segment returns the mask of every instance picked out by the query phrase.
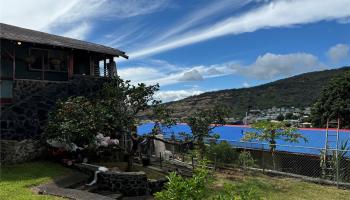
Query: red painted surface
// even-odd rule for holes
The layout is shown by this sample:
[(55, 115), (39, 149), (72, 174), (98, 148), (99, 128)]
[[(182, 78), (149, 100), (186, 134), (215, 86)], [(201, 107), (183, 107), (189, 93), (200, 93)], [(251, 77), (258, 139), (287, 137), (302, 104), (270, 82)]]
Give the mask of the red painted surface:
[(0, 105), (2, 105), (11, 104), (13, 101), (13, 99), (11, 98), (0, 98)]
[[(297, 128), (300, 130), (313, 131), (311, 130), (322, 131), (326, 131), (326, 128)], [(252, 126), (246, 125), (230, 125), (228, 124), (223, 126), (230, 127), (238, 127), (245, 128), (249, 128)], [(350, 132), (350, 129), (339, 129), (340, 132)], [(330, 128), (327, 130), (331, 131), (335, 131), (338, 129), (336, 128)], [(178, 123), (181, 125), (186, 125), (186, 123)], [(216, 124), (211, 124), (214, 125)]]
[(13, 77), (8, 77), (0, 76), (0, 80), (13, 80)]
[(74, 63), (74, 58), (72, 52), (69, 57), (68, 66), (68, 79), (72, 78), (73, 74), (73, 70), (74, 66), (73, 67)]

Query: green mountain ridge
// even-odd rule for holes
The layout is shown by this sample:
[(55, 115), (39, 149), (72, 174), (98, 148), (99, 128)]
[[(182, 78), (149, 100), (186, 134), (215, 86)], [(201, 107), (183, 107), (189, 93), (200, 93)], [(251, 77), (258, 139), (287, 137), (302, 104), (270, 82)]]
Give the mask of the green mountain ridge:
[(199, 95), (193, 96), (177, 101), (165, 103), (166, 105), (174, 110), (174, 117), (185, 117), (194, 112), (203, 109), (207, 109), (216, 105), (222, 105), (230, 107), (232, 116), (236, 118), (240, 118), (243, 117), (248, 109), (266, 109), (274, 107), (299, 107), (299, 108), (311, 106), (319, 96), (324, 86), (333, 78), (342, 74), (347, 71), (350, 71), (350, 67), (348, 65), (347, 67), (306, 73), (283, 79), (257, 86), (249, 88), (231, 89), (208, 92)]

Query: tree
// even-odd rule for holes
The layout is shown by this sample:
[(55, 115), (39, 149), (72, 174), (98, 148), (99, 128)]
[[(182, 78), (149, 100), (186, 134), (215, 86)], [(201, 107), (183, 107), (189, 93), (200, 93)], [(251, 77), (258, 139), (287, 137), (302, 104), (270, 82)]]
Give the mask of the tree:
[(252, 128), (256, 130), (251, 132), (246, 132), (243, 138), (244, 142), (245, 141), (255, 140), (268, 142), (269, 144), (270, 151), (272, 155), (274, 168), (275, 168), (275, 162), (274, 158), (276, 147), (277, 140), (282, 140), (288, 142), (299, 142), (300, 139), (302, 139), (306, 142), (308, 141), (307, 140), (302, 134), (298, 133), (296, 128), (292, 127), (288, 127), (284, 122), (259, 121), (252, 125)]
[(294, 117), (293, 113), (286, 113), (285, 118), (286, 119), (288, 120), (293, 119), (293, 115)]
[[(115, 127), (116, 130), (121, 130), (126, 137), (131, 138), (134, 142), (134, 146), (138, 144), (138, 141), (134, 141), (140, 138), (131, 135), (136, 133), (136, 127), (138, 123), (137, 113), (138, 113), (147, 109), (152, 106), (156, 105), (160, 103), (160, 101), (154, 99), (155, 92), (159, 90), (159, 84), (147, 86), (143, 83), (140, 83), (135, 86), (130, 84), (130, 81), (125, 81), (119, 77), (115, 77), (109, 81), (111, 82), (106, 83), (103, 88), (100, 94), (99, 104), (108, 112), (104, 114), (110, 117), (110, 124)], [(133, 162), (133, 157), (135, 152), (135, 148), (128, 148), (128, 169), (130, 170), (132, 166)]]
[[(47, 139), (56, 139), (66, 143), (74, 143), (81, 147), (86, 146), (93, 146), (96, 139), (96, 135), (100, 133), (106, 136), (112, 136), (124, 134), (129, 138), (138, 121), (137, 113), (146, 109), (153, 105), (160, 103), (153, 98), (155, 92), (159, 90), (159, 85), (153, 85), (147, 86), (142, 83), (135, 86), (130, 84), (130, 81), (125, 81), (118, 77), (114, 77), (107, 82), (97, 96), (93, 99), (89, 99), (85, 97), (72, 97), (65, 101), (58, 102), (54, 111), (50, 113), (49, 121), (45, 135)], [(126, 149), (130, 153), (132, 149)]]
[(188, 124), (191, 129), (192, 134), (191, 137), (192, 140), (198, 147), (199, 152), (202, 158), (205, 154), (205, 148), (204, 139), (207, 138), (216, 138), (219, 136), (217, 135), (213, 135), (212, 132), (216, 127), (221, 126), (225, 124), (225, 119), (228, 115), (227, 110), (227, 108), (220, 106), (215, 106), (214, 108), (207, 110), (203, 110), (199, 112), (196, 112), (186, 119), (186, 123)]
[(315, 127), (325, 127), (327, 121), (339, 119), (342, 127), (346, 128), (350, 128), (350, 72), (347, 72), (342, 76), (332, 79), (329, 83), (322, 91), (320, 96), (315, 103), (312, 108), (312, 122)]
[(152, 107), (152, 115), (151, 117), (155, 123), (152, 131), (152, 134), (155, 134), (162, 131), (161, 128), (163, 127), (167, 127), (165, 128), (169, 129), (173, 126), (176, 125), (176, 120), (173, 118), (172, 117), (174, 110), (167, 107), (166, 105), (162, 104), (158, 104)]
[(88, 99), (84, 97), (70, 97), (65, 101), (61, 101), (57, 102), (56, 107), (54, 111), (50, 113), (49, 117), (49, 121), (45, 131), (45, 135), (46, 139), (52, 139), (61, 142), (69, 144), (73, 143), (81, 147), (86, 146), (91, 146), (95, 143), (96, 135), (100, 133), (107, 135), (111, 132), (104, 126), (107, 118), (100, 118), (101, 112), (96, 109), (96, 105)]
[(143, 111), (154, 105), (161, 103), (154, 99), (155, 92), (159, 90), (159, 84), (147, 86), (143, 83), (139, 83), (138, 85), (131, 85), (129, 80), (125, 81), (119, 77), (115, 77), (109, 81), (111, 82), (106, 83), (100, 93), (98, 101), (107, 111), (109, 116), (113, 117), (113, 122), (114, 126), (124, 130), (125, 131), (130, 132), (129, 128), (138, 123), (137, 114), (141, 111)]
[(283, 121), (284, 120), (284, 116), (281, 114), (279, 114), (276, 119), (279, 121)]

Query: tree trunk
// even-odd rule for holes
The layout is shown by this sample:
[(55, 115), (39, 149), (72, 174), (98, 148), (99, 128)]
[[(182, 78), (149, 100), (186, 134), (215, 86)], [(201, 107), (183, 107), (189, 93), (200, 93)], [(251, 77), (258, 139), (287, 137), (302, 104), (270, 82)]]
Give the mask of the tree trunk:
[(276, 170), (276, 166), (275, 157), (275, 152), (273, 149), (271, 152), (272, 156), (273, 168), (275, 170)]

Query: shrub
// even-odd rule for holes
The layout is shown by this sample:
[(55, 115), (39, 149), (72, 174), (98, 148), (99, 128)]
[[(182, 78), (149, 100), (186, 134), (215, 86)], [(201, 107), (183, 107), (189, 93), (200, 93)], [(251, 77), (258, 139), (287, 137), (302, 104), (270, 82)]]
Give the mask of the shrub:
[(61, 101), (56, 104), (56, 110), (51, 113), (50, 112), (49, 121), (45, 131), (45, 135), (46, 139), (52, 139), (67, 143), (68, 144), (73, 143), (79, 146), (89, 145), (95, 142), (95, 138), (101, 129), (101, 124), (103, 124), (99, 115), (100, 112), (95, 109), (95, 105), (91, 101), (84, 97), (72, 97), (65, 101)]
[(247, 167), (251, 167), (255, 166), (255, 161), (251, 155), (252, 154), (248, 151), (242, 151), (239, 155), (238, 162), (239, 166), (242, 166), (243, 168)]
[(207, 167), (206, 162), (201, 162), (199, 167), (195, 169), (194, 174), (192, 178), (185, 178), (173, 172), (168, 176), (168, 182), (166, 185), (164, 190), (155, 194), (155, 198), (158, 200), (199, 200), (204, 199), (208, 195), (207, 191), (209, 187), (213, 180), (211, 176), (210, 171)]
[(217, 163), (223, 163), (228, 164), (233, 163), (237, 160), (238, 156), (238, 155), (237, 151), (233, 148), (231, 144), (226, 141), (223, 141), (219, 143), (211, 143), (207, 150), (206, 156), (209, 161), (215, 162), (215, 159)]

